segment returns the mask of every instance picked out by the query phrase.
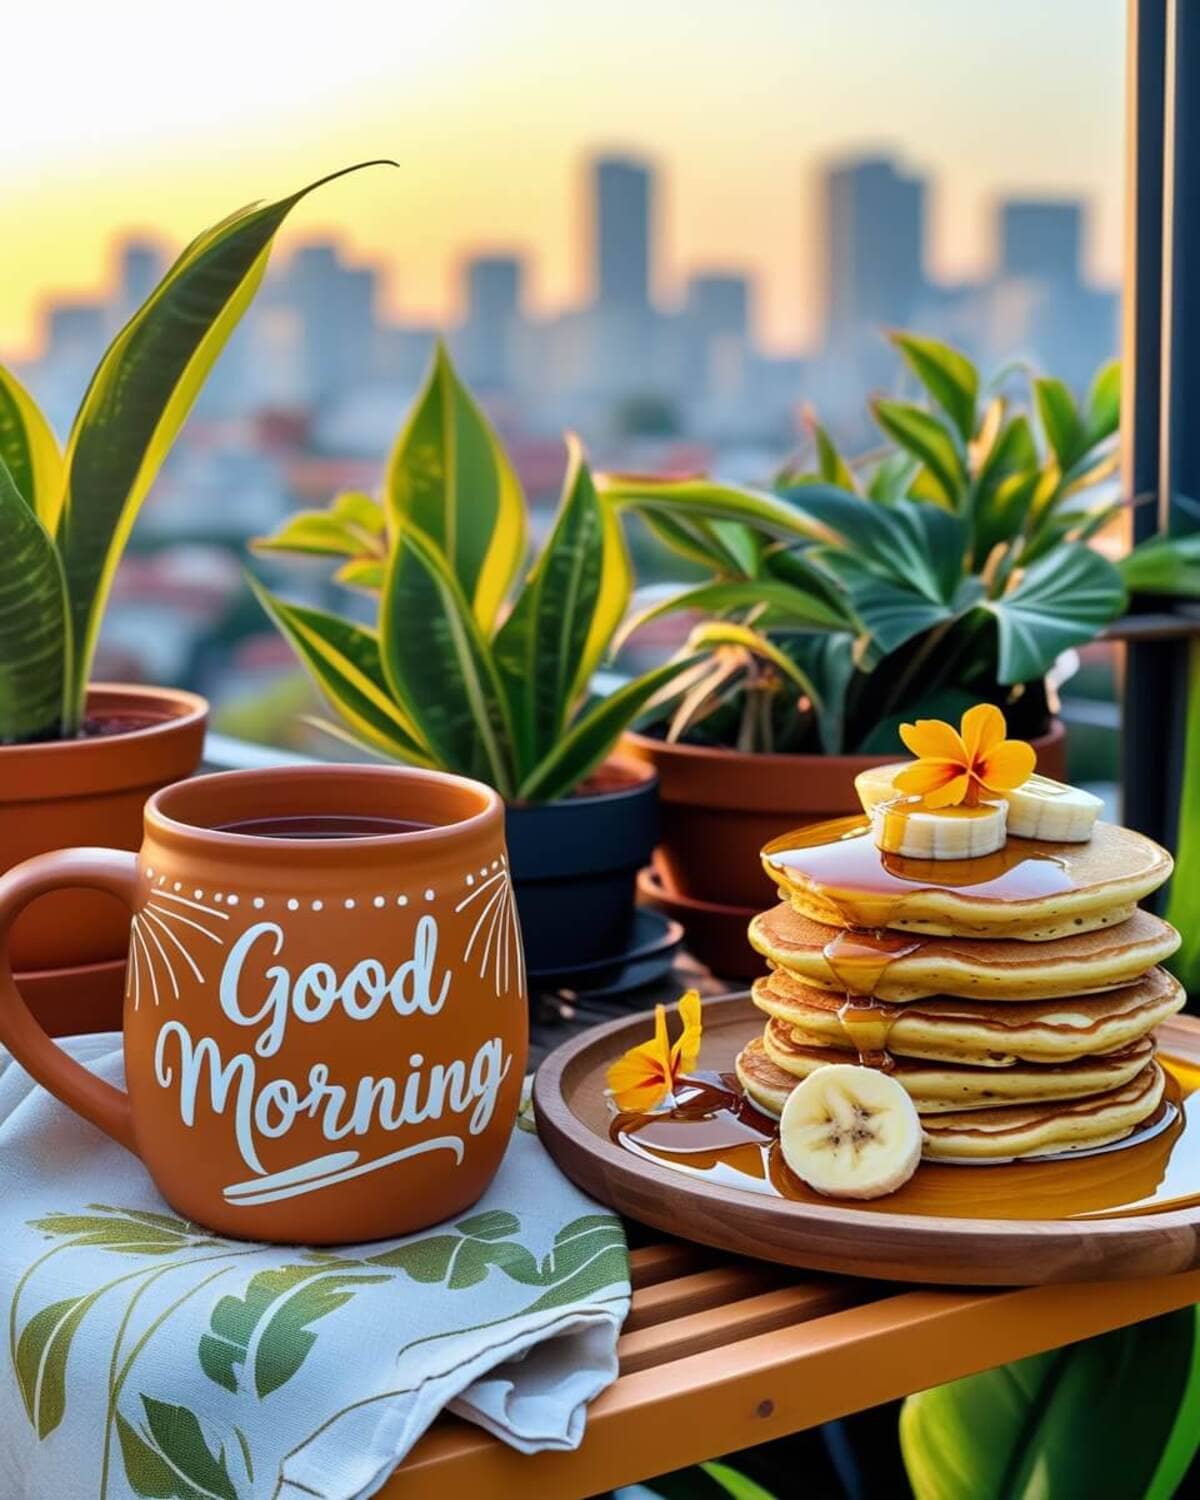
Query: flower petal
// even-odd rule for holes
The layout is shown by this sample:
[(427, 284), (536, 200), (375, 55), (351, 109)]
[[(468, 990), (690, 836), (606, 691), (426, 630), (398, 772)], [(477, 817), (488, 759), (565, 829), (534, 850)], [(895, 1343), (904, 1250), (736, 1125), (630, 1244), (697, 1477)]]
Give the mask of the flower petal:
[(914, 795), (922, 795), (941, 787), (964, 773), (964, 765), (955, 761), (930, 759), (915, 762), (896, 774), (892, 782), (896, 790)]
[(1023, 741), (1015, 740), (1005, 740), (991, 749), (983, 759), (976, 772), (983, 785), (994, 791), (1005, 791), (1015, 789), (1024, 783), (1033, 772), (1036, 764), (1036, 753), (1030, 745)]
[(900, 738), (908, 749), (915, 755), (924, 759), (943, 759), (966, 763), (966, 749), (962, 739), (950, 724), (937, 719), (924, 719), (912, 724), (902, 724), (899, 729)]
[(671, 1055), (672, 1080), (677, 1080), (681, 1074), (686, 1074), (695, 1068), (698, 1059), (702, 1037), (701, 1004), (699, 993), (694, 989), (686, 992), (678, 1003), (678, 1009), (683, 1025), (683, 1032), (672, 1048)]
[(1003, 713), (994, 704), (980, 702), (965, 712), (961, 720), (961, 736), (967, 752), (968, 762), (972, 764), (984, 756), (1004, 739), (1006, 732), (1006, 723)]
[(672, 1079), (665, 1006), (656, 1005), (654, 1036), (649, 1040), (631, 1048), (609, 1067), (606, 1077), (607, 1085), (619, 1109), (626, 1111), (649, 1110), (655, 1107), (670, 1089)]
[(945, 784), (924, 794), (926, 808), (933, 809), (957, 805), (963, 802), (969, 789), (972, 778), (965, 771)]

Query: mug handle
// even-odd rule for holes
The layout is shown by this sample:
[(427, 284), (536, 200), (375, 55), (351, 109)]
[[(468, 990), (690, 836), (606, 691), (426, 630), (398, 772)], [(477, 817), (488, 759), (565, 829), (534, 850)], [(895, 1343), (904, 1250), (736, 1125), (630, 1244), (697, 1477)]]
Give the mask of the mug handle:
[(138, 855), (104, 848), (77, 848), (41, 854), (16, 865), (0, 878), (0, 1040), (33, 1078), (68, 1106), (136, 1155), (129, 1095), (100, 1078), (59, 1048), (35, 1019), (14, 982), (8, 944), (9, 931), (18, 914), (35, 898), (62, 887), (89, 888), (111, 893), (133, 908), (137, 889)]

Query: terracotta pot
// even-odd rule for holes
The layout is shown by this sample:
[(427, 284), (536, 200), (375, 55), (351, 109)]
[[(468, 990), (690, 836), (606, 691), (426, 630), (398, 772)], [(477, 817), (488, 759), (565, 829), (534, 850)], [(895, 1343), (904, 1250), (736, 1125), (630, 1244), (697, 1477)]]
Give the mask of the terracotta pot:
[[(322, 765), (226, 773), (187, 780), (155, 794), (146, 805), (142, 851), (64, 850), (37, 857), (0, 878), (0, 950), (15, 914), (32, 898), (60, 886), (101, 888), (119, 897), (134, 914), (123, 1021), (127, 1094), (96, 1077), (54, 1046), (32, 1017), (0, 958), (0, 1038), (39, 1082), (142, 1159), (164, 1197), (181, 1215), (223, 1234), (292, 1243), (350, 1243), (411, 1232), (460, 1212), (477, 1200), (499, 1165), (515, 1121), (527, 1053), (527, 1009), (520, 932), (506, 859), (502, 801), (482, 784), (431, 772), (386, 767)], [(246, 820), (355, 818), (377, 824), (370, 836), (320, 836), (311, 825), (299, 837), (235, 831)]]
[(613, 755), (575, 796), (542, 805), (506, 808), (506, 834), (529, 971), (536, 976), (621, 958), (630, 943), (634, 918), (636, 873), (649, 859), (658, 835), (657, 776), (644, 761)]
[[(731, 750), (676, 744), (632, 732), (624, 737), (623, 748), (652, 764), (659, 773), (661, 835), (655, 861), (667, 895), (737, 907), (761, 909), (774, 900), (774, 887), (760, 866), (759, 851), (768, 840), (808, 823), (858, 813), (861, 809), (852, 782), (860, 771), (895, 760), (897, 756), (829, 756), (743, 753)], [(1056, 719), (1047, 734), (1034, 740), (1040, 771), (1059, 780), (1065, 775), (1065, 730)]]
[[(135, 851), (142, 838), (142, 809), (149, 794), (194, 772), (201, 760), (207, 712), (206, 700), (188, 692), (139, 686), (95, 685), (88, 691), (87, 718), (128, 725), (117, 732), (70, 740), (0, 747), (0, 872), (34, 855), (58, 848), (87, 844)], [(128, 943), (128, 913), (112, 896), (92, 891), (41, 899), (22, 916), (13, 933), (12, 962), (19, 971), (47, 971), (99, 963), (123, 957)]]
[(22, 998), (41, 1027), (52, 1037), (121, 1030), (127, 960), (124, 956), (97, 964), (14, 974), (14, 980)]
[(763, 960), (750, 946), (746, 930), (758, 909), (729, 906), (692, 899), (668, 893), (657, 870), (652, 866), (641, 870), (638, 879), (638, 895), (643, 902), (682, 925), (686, 931), (688, 951), (720, 979), (748, 980), (759, 977), (763, 970)]

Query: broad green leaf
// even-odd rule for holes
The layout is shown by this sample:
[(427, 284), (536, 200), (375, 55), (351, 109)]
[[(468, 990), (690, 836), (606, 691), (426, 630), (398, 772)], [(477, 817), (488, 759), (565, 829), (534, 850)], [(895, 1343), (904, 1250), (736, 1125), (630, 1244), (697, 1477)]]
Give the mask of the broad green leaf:
[(601, 500), (603, 561), (599, 588), (590, 630), (579, 661), (571, 696), (576, 701), (587, 692), (596, 669), (613, 647), (614, 636), (628, 608), (634, 581), (633, 568), (621, 523), (615, 507), (610, 502)]
[(155, 1500), (238, 1500), (237, 1490), (231, 1478), (223, 1448), (210, 1450), (197, 1416), (186, 1407), (163, 1402), (142, 1393), (141, 1400), (147, 1424), (137, 1429), (119, 1412), (115, 1415), (118, 1437), (127, 1479), (135, 1494)]
[(728, 558), (706, 526), (693, 523), (678, 516), (659, 512), (641, 511), (639, 517), (648, 530), (663, 544), (682, 558), (718, 573), (726, 572)]
[(980, 701), (980, 692), (954, 688), (945, 688), (929, 692), (919, 692), (908, 698), (901, 710), (877, 720), (854, 748), (856, 753), (905, 757), (909, 754), (899, 736), (899, 726), (916, 718), (936, 718), (956, 725), (965, 712)]
[(59, 737), (66, 717), (66, 677), (68, 666), (69, 617), (61, 564), (53, 542), (43, 522), (20, 495), (4, 462), (0, 459), (0, 534), (5, 539), (0, 555), (0, 744)]
[(1031, 512), (1040, 478), (1037, 468), (1006, 475), (977, 492), (973, 521), (974, 525), (973, 566), (977, 571), (985, 567), (994, 548), (1002, 544), (1008, 545), (1020, 539)]
[(317, 181), (273, 204), (245, 208), (199, 236), (182, 253), (158, 287), (111, 344), (95, 372), (77, 414), (66, 452), (65, 496), (56, 535), (66, 578), (72, 623), (69, 686), (72, 718), (81, 714), (99, 626), (117, 564), (142, 503), (205, 380), (262, 280), (274, 235), (290, 210), (314, 189), (344, 174), (344, 170)]
[(819, 475), (822, 481), (853, 493), (859, 489), (852, 471), (823, 425), (813, 420), (811, 428), (818, 456)]
[(984, 587), (977, 578), (962, 578), (949, 598), (932, 598), (895, 577), (887, 576), (849, 551), (831, 549), (821, 555), (821, 561), (841, 581), (856, 612), (879, 652), (888, 655), (925, 631), (965, 613), (984, 598)]
[(18, 1339), (15, 1358), (15, 1374), (26, 1412), (40, 1439), (46, 1438), (62, 1421), (66, 1403), (66, 1372), (72, 1341), (85, 1315), (106, 1289), (102, 1287), (88, 1294), (59, 1300), (41, 1309), (27, 1322)]
[(386, 551), (386, 519), (382, 507), (368, 495), (358, 492), (346, 492), (336, 497), (326, 511), (307, 510), (294, 513), (269, 537), (253, 539), (251, 547), (260, 554), (277, 552), (335, 556), (376, 561), (382, 559)]
[(1086, 397), (1084, 421), (1086, 443), (1090, 447), (1114, 434), (1118, 429), (1120, 417), (1121, 375), (1119, 360), (1112, 360), (1098, 370)]
[(787, 539), (803, 538), (823, 540), (827, 538), (821, 529), (812, 525), (798, 509), (767, 493), (702, 478), (680, 479), (660, 479), (652, 476), (605, 474), (595, 475), (596, 491), (619, 505), (635, 507), (648, 519), (660, 516), (691, 521), (731, 521), (740, 522), (767, 535)]
[(88, 1205), (99, 1211), (92, 1214), (52, 1213), (31, 1221), (31, 1226), (52, 1237), (67, 1239), (73, 1246), (99, 1248), (123, 1254), (162, 1255), (213, 1245), (219, 1242), (197, 1230), (187, 1222), (174, 1216), (129, 1209), (108, 1209), (102, 1205)]
[(1040, 377), (1034, 380), (1035, 401), (1047, 443), (1057, 459), (1062, 471), (1068, 470), (1084, 450), (1086, 443), (1083, 424), (1070, 391), (1062, 381), (1051, 377)]
[(817, 710), (817, 730), (825, 754), (845, 754), (845, 718), (847, 693), (856, 669), (854, 639), (846, 634), (818, 633), (798, 633), (794, 635), (780, 634), (776, 639), (779, 649), (789, 656), (812, 685), (814, 703)]
[(996, 618), (998, 633), (997, 678), (1003, 684), (1025, 683), (1042, 677), (1063, 651), (1093, 639), (1099, 629), (1112, 621), (1123, 609), (1127, 595), (1119, 570), (1093, 550), (1082, 544), (1065, 544), (1026, 569), (1009, 592), (982, 605)]
[(469, 602), (445, 556), (425, 534), (405, 522), (395, 537), (380, 612), (380, 637), (383, 671), (394, 698), (436, 761), (443, 768), (488, 782), (506, 799), (514, 793), (513, 733), (503, 692), (491, 651), (479, 628)]
[(1181, 936), (1181, 947), (1166, 963), (1190, 994), (1200, 993), (1200, 640), (1193, 638), (1188, 644), (1187, 694), (1183, 754), (1183, 770), (1175, 844), (1175, 867), (1170, 885), (1165, 917)]
[(936, 499), (954, 512), (961, 507), (967, 481), (963, 456), (952, 432), (935, 416), (911, 404), (879, 398), (872, 403), (873, 416), (886, 434), (921, 463), (931, 482)]
[(1179, 537), (1154, 537), (1140, 544), (1117, 563), (1127, 587), (1132, 592), (1200, 598), (1200, 533)]
[(903, 452), (886, 454), (875, 467), (867, 484), (866, 491), (869, 498), (885, 505), (892, 505), (907, 495), (917, 469), (915, 462), (909, 455)]
[(341, 566), (334, 575), (335, 580), (341, 584), (375, 594), (381, 592), (386, 580), (387, 564), (385, 559), (354, 558)]
[(0, 366), (0, 460), (7, 468), (17, 489), (52, 536), (55, 532), (63, 491), (63, 458), (56, 438), (33, 397), (11, 372)]
[(554, 748), (518, 788), (518, 799), (524, 802), (546, 802), (569, 794), (604, 760), (618, 739), (652, 698), (697, 660), (689, 655), (671, 661), (628, 683), (587, 710), (578, 718)]
[(976, 426), (976, 404), (979, 388), (978, 370), (963, 354), (934, 339), (906, 332), (895, 331), (889, 334), (889, 338), (934, 402), (949, 416), (964, 443), (972, 438)]
[(435, 764), (430, 748), (424, 742), (415, 723), (394, 698), (384, 672), (378, 637), (368, 629), (323, 611), (286, 602), (269, 593), (256, 579), (248, 575), (248, 582), (254, 594), (290, 644), (320, 691), (358, 740), (387, 755), (426, 767)]
[(310, 1325), (349, 1302), (359, 1286), (389, 1281), (387, 1274), (348, 1274), (328, 1271), (320, 1264), (276, 1267), (253, 1275), (242, 1296), (224, 1295), (213, 1308), (207, 1332), (202, 1335), (197, 1351), (201, 1365), (208, 1377), (232, 1392), (239, 1389), (239, 1370), (251, 1377), (255, 1394), (261, 1399), (281, 1387), (297, 1373), (317, 1339)]
[(524, 558), (526, 543), (526, 508), (520, 484), (502, 444), (465, 386), (458, 378), (444, 346), (439, 342), (422, 388), (390, 455), (385, 480), (385, 500), (394, 531), (405, 525), (423, 531), (442, 552), (482, 631), (489, 632)]
[(838, 610), (803, 589), (778, 580), (764, 578), (756, 581), (730, 581), (699, 585), (659, 600), (630, 617), (622, 628), (615, 644), (619, 648), (638, 630), (654, 620), (674, 613), (689, 612), (722, 615), (728, 612), (767, 608), (773, 622), (822, 630), (855, 630), (857, 622), (845, 608)]
[[(1177, 1415), (1188, 1404), (1194, 1380), (1197, 1312), (1191, 1307), (1062, 1349), (1044, 1353), (910, 1396), (901, 1411), (900, 1436), (903, 1458), (916, 1500), (1098, 1500), (1103, 1497), (1167, 1500), (1200, 1441), (1200, 1427), (1194, 1423), (1186, 1434), (1177, 1433)], [(1160, 1457), (1171, 1448), (1170, 1472), (1160, 1470)]]
[(518, 751), (517, 775), (522, 776), (551, 749), (563, 730), (576, 699), (580, 664), (592, 635), (604, 572), (606, 543), (612, 538), (577, 440), (571, 439), (563, 494), (552, 530), (508, 617), (495, 635), (491, 648), (499, 680), (510, 707)]
[(777, 1500), (773, 1494), (757, 1482), (724, 1463), (710, 1461), (700, 1464), (699, 1468), (719, 1485), (734, 1500)]

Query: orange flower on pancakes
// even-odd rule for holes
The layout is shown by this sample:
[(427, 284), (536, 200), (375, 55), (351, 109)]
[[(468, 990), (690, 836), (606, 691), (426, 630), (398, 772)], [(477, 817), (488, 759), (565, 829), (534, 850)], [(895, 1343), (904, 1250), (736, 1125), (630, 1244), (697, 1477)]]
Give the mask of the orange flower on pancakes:
[(696, 1066), (701, 1042), (701, 1003), (698, 991), (688, 990), (677, 1003), (684, 1030), (674, 1044), (669, 1044), (665, 1006), (660, 1004), (655, 1007), (654, 1034), (651, 1039), (630, 1049), (609, 1067), (607, 1074), (608, 1089), (619, 1110), (627, 1112), (649, 1112), (673, 1092), (680, 1078)]
[(1004, 714), (992, 704), (976, 704), (963, 715), (959, 730), (940, 720), (923, 720), (900, 726), (900, 737), (905, 745), (918, 759), (895, 776), (894, 785), (898, 791), (920, 796), (929, 809), (976, 804), (986, 793), (1001, 794), (1021, 786), (1035, 770), (1036, 754), (1027, 742), (1007, 739)]

